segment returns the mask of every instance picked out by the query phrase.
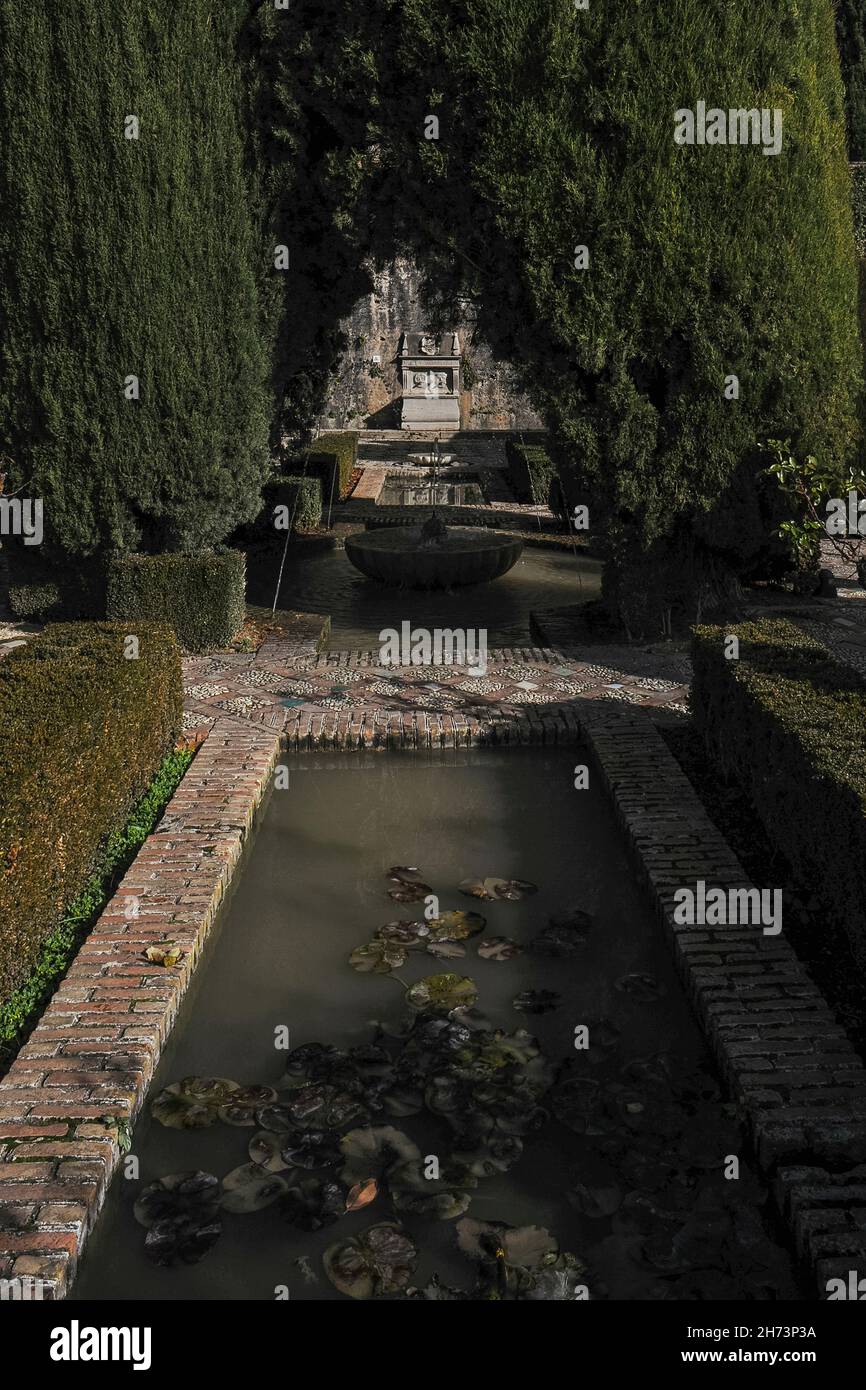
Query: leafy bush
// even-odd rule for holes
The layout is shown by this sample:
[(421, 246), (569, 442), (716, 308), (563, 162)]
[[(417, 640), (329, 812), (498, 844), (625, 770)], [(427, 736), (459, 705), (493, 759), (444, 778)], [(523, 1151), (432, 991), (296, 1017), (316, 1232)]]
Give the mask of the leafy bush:
[(109, 837), (124, 825), (131, 807), (146, 789), (174, 741), (183, 717), (180, 654), (172, 629), (156, 624), (137, 625), (138, 658), (127, 657), (129, 626), (115, 623), (53, 624), (0, 662), (0, 725), (3, 731), (3, 756), (0, 767), (0, 998), (5, 998), (26, 980), (63, 912), (85, 886)]
[(335, 501), (345, 497), (348, 492), (352, 473), (355, 467), (357, 457), (358, 435), (357, 430), (322, 434), (315, 440), (307, 460), (306, 474), (321, 478), (321, 492), (323, 505), (327, 506), (331, 498)]
[(241, 628), (245, 617), (245, 557), (240, 551), (226, 550), (197, 554), (131, 555), (114, 559), (108, 567), (107, 615), (111, 619), (133, 624), (145, 619), (172, 624), (183, 647), (193, 652), (226, 646)]
[(509, 470), (509, 482), (518, 501), (546, 505), (551, 503), (551, 485), (556, 475), (556, 470), (545, 448), (540, 445), (524, 445), (512, 439), (508, 439), (506, 447)]
[(134, 806), (125, 825), (109, 835), (99, 857), (97, 866), (82, 890), (63, 912), (62, 919), (46, 938), (33, 968), (23, 984), (0, 1004), (0, 1065), (6, 1065), (22, 1043), (28, 1026), (45, 1004), (70, 964), (79, 946), (112, 895), (124, 872), (156, 824), (194, 756), (191, 750), (180, 750), (167, 755), (147, 791)]
[(836, 31), (846, 95), (846, 112), (850, 157), (855, 160), (866, 160), (866, 0), (836, 0)]
[(44, 622), (62, 616), (63, 602), (60, 586), (53, 582), (47, 581), (42, 583), (10, 584), (8, 592), (9, 606), (14, 617), (22, 621)]
[[(693, 647), (694, 673), (691, 698), (694, 719), (711, 755), (725, 777), (738, 783), (755, 807), (769, 837), (799, 885), (846, 934), (859, 964), (866, 969), (866, 682), (832, 659), (826, 650), (787, 621), (767, 620), (733, 626), (695, 628)], [(729, 635), (739, 639), (739, 660), (724, 658), (724, 642)]]
[(323, 511), (322, 483), (319, 477), (296, 475), (285, 475), (278, 483), (266, 489), (265, 495), (269, 505), (268, 513), (272, 527), (275, 507), (287, 507), (291, 529), (295, 531), (306, 531), (317, 528), (321, 523)]
[(851, 166), (855, 245), (860, 259), (866, 259), (866, 161)]

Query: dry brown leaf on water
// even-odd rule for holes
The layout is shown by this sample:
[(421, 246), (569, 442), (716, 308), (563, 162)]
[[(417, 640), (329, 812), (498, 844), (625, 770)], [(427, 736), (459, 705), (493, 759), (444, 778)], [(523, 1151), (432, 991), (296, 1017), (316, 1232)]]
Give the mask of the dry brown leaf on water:
[(366, 1181), (357, 1183), (349, 1191), (346, 1200), (346, 1212), (360, 1209), (372, 1202), (378, 1196), (378, 1185), (375, 1177)]

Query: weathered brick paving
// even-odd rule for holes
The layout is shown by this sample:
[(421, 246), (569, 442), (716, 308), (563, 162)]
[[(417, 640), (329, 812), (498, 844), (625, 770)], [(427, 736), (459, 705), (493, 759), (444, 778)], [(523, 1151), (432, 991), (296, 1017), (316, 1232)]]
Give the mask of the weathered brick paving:
[[(155, 832), (147, 840), (0, 1087), (0, 1277), (37, 1278), (45, 1282), (44, 1296), (64, 1294), (122, 1152), (118, 1124), (134, 1122), (205, 940), (234, 869), (279, 750), (279, 736), (259, 726), (230, 724), (217, 721)], [(148, 962), (144, 954), (149, 944), (172, 940), (186, 952), (178, 967), (166, 969)]]
[[(445, 669), (388, 671), (377, 666), (375, 653), (315, 654), (286, 642), (270, 641), (256, 655), (224, 654), (187, 661), (188, 724), (209, 735), (154, 835), (149, 838), (0, 1089), (0, 1276), (38, 1277), (56, 1297), (65, 1293), (122, 1151), (117, 1123), (134, 1121), (280, 748), (451, 747), (474, 744), (570, 744), (587, 740), (672, 943), (683, 979), (726, 1079), (748, 1120), (762, 1170), (771, 1179), (803, 1260), (813, 1269), (819, 1294), (829, 1278), (866, 1263), (866, 1073), (814, 984), (783, 938), (764, 937), (758, 927), (682, 927), (672, 922), (673, 892), (700, 879), (717, 886), (749, 886), (739, 864), (653, 726), (653, 715), (682, 707), (686, 687), (673, 676), (657, 679), (585, 662), (577, 654), (537, 648), (491, 652), (485, 678)], [(143, 958), (147, 945), (169, 938), (187, 952), (176, 970), (156, 968)], [(138, 917), (129, 917), (129, 900), (138, 900)]]

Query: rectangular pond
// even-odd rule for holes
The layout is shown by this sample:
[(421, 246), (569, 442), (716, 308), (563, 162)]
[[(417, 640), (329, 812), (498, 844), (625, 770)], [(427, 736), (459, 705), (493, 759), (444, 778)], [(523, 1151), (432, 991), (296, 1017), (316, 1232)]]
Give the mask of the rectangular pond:
[[(575, 789), (575, 766), (588, 760), (579, 749), (536, 749), (409, 754), (311, 754), (289, 759), (289, 787), (274, 790), (186, 998), (135, 1130), (131, 1154), (113, 1182), (72, 1294), (73, 1299), (336, 1299), (391, 1288), (386, 1297), (556, 1298), (687, 1299), (798, 1297), (787, 1254), (774, 1237), (766, 1194), (749, 1169), (747, 1145), (714, 1080), (711, 1061), (630, 865), (602, 787)], [(488, 900), (466, 895), (457, 885), (487, 879)], [(362, 973), (348, 963), (356, 947), (379, 941), (354, 959), (385, 971)], [(724, 1177), (730, 1155), (739, 1156), (739, 1180)]]

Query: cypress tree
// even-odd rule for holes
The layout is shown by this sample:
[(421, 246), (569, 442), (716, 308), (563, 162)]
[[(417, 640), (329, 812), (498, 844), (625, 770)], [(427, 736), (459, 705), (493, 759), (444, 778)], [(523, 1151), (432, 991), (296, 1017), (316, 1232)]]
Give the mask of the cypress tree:
[(269, 393), (266, 325), (256, 280), (263, 253), (248, 190), (236, 39), (246, 7), (233, 0), (214, 6), (207, 0), (135, 0), (118, 7), (91, 0), (51, 7), (0, 0), (0, 416), (0, 450), (11, 462), (11, 484), (45, 500), (46, 551), (69, 560), (124, 550), (191, 550), (222, 541), (237, 524), (255, 516), (268, 458)]

